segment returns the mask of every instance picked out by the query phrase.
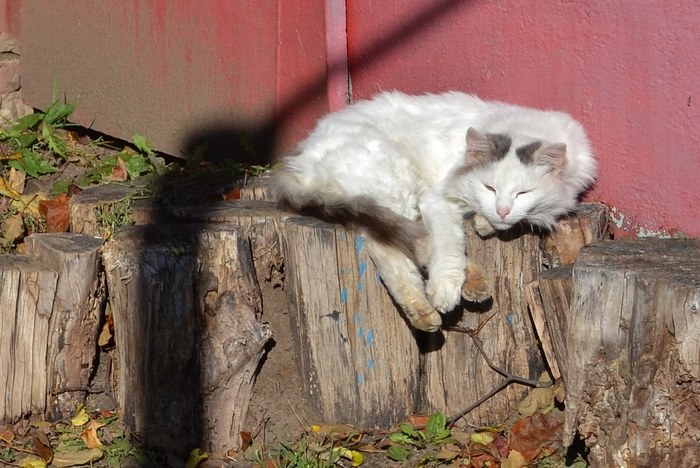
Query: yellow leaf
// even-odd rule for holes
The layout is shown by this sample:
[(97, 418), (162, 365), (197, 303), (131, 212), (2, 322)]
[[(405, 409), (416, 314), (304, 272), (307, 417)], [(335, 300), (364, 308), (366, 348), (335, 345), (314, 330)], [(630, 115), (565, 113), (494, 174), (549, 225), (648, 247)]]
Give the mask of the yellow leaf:
[(321, 428), (322, 429), (320, 425), (310, 425), (310, 427), (311, 431), (317, 433), (321, 432)]
[(476, 432), (472, 433), (470, 438), (472, 442), (478, 443), (482, 445), (488, 445), (492, 443), (494, 439), (493, 433), (489, 432)]
[(40, 192), (35, 194), (25, 195), (20, 195), (18, 199), (16, 199), (12, 202), (12, 206), (16, 208), (20, 212), (24, 214), (28, 213), (35, 217), (40, 217), (39, 205), (40, 201), (49, 200), (45, 193)]
[(43, 459), (38, 458), (31, 456), (22, 460), (19, 464), (20, 468), (46, 468), (47, 464)]
[(20, 238), (24, 233), (24, 222), (21, 214), (15, 214), (4, 219), (2, 223), (0, 223), (0, 230), (2, 233), (0, 236), (0, 241), (4, 244), (11, 243)]
[(71, 419), (71, 422), (74, 426), (79, 427), (85, 425), (90, 419), (83, 405), (79, 405), (74, 415)]
[(8, 181), (11, 188), (17, 192), (21, 194), (24, 190), (25, 185), (26, 175), (24, 172), (16, 170), (15, 168), (10, 168), (9, 179)]
[(0, 195), (12, 198), (12, 199), (17, 200), (22, 196), (13, 188), (11, 182), (6, 181), (4, 178), (0, 177)]
[(184, 468), (196, 468), (202, 461), (207, 460), (209, 456), (207, 452), (204, 451), (199, 448), (196, 448), (191, 451), (187, 462)]
[(510, 450), (508, 457), (504, 459), (501, 459), (501, 468), (519, 468), (526, 467), (527, 463), (523, 455), (519, 452), (515, 450)]
[(333, 452), (351, 461), (351, 465), (354, 467), (362, 465), (364, 461), (364, 457), (360, 452), (342, 447), (337, 447), (333, 449)]

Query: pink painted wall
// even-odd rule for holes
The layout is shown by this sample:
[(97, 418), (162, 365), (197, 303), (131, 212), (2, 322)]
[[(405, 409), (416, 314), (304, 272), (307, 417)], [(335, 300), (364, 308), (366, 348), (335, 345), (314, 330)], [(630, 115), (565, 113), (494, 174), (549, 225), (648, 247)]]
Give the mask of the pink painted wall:
[(399, 89), (413, 93), (459, 89), (485, 97), (533, 106), (566, 110), (582, 121), (588, 129), (601, 163), (599, 181), (588, 197), (612, 205), (619, 234), (667, 234), (680, 230), (691, 236), (700, 236), (700, 1), (639, 0), (620, 2), (601, 0), (555, 2), (544, 0), (502, 0), (495, 2), (480, 0), (400, 0), (390, 1), (354, 0), (348, 3), (348, 53), (354, 99), (365, 98), (382, 89)]
[(317, 117), (328, 110), (325, 82), (326, 58), (324, 0), (289, 2), (282, 0), (102, 0), (52, 0), (49, 10), (45, 0), (21, 0), (21, 33), (24, 98), (31, 105), (42, 108), (50, 102), (53, 89), (77, 105), (76, 122), (129, 141), (134, 132), (143, 133), (159, 150), (186, 157), (192, 138), (217, 139), (235, 154), (235, 132), (253, 135), (259, 145), (277, 149), (290, 146), (305, 133)]

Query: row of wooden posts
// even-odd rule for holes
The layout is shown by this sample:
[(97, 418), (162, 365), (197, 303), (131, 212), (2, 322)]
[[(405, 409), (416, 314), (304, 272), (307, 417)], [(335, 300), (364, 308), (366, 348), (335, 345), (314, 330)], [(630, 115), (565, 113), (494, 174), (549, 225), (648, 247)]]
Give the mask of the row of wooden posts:
[[(25, 254), (0, 256), (0, 392), (0, 418), (10, 423), (33, 412), (61, 418), (85, 400), (98, 361), (96, 339), (108, 313), (113, 316), (118, 360), (115, 367), (116, 392), (127, 423), (154, 444), (224, 451), (238, 446), (257, 369), (272, 333), (265, 321), (259, 283), (270, 280), (286, 288), (295, 349), (306, 391), (318, 408), (318, 419), (372, 427), (396, 424), (415, 411), (457, 415), (504, 381), (492, 364), (511, 374), (536, 380), (545, 370), (565, 384), (565, 442), (570, 444), (577, 432), (589, 447), (592, 461), (604, 466), (624, 460), (641, 465), (658, 459), (682, 461), (694, 455), (700, 434), (700, 356), (700, 242), (696, 240), (607, 240), (607, 209), (601, 204), (585, 204), (550, 234), (516, 231), (481, 240), (467, 221), (468, 253), (493, 280), (493, 302), (466, 307), (446, 317), (447, 324), (473, 333), (446, 331), (428, 334), (411, 331), (386, 292), (365, 249), (364, 238), (341, 227), (277, 210), (263, 178), (241, 189), (242, 199), (164, 209), (145, 202), (135, 204), (133, 215), (139, 225), (122, 229), (103, 245), (94, 207), (124, 197), (128, 189), (98, 186), (72, 198), (72, 233), (28, 236)], [(530, 388), (511, 384), (464, 416), (462, 423), (487, 426), (510, 416)]]

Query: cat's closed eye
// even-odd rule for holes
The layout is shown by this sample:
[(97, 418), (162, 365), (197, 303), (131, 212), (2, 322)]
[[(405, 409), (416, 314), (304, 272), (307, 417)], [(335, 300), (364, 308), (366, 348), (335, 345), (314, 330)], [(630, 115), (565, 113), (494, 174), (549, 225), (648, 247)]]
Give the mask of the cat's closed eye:
[(532, 192), (532, 190), (526, 190), (518, 192), (517, 192), (515, 196), (517, 197), (523, 195), (528, 194)]
[(495, 194), (497, 193), (496, 189), (491, 186), (487, 185), (488, 184), (483, 184), (486, 189)]

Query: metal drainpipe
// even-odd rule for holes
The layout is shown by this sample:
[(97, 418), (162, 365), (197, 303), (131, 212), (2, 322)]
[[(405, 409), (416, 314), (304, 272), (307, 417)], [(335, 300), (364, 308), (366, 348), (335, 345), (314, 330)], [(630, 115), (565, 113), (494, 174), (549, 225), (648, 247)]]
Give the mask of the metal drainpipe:
[(351, 100), (348, 65), (347, 38), (346, 0), (325, 0), (326, 52), (327, 68), (327, 95), (330, 112), (344, 108)]

